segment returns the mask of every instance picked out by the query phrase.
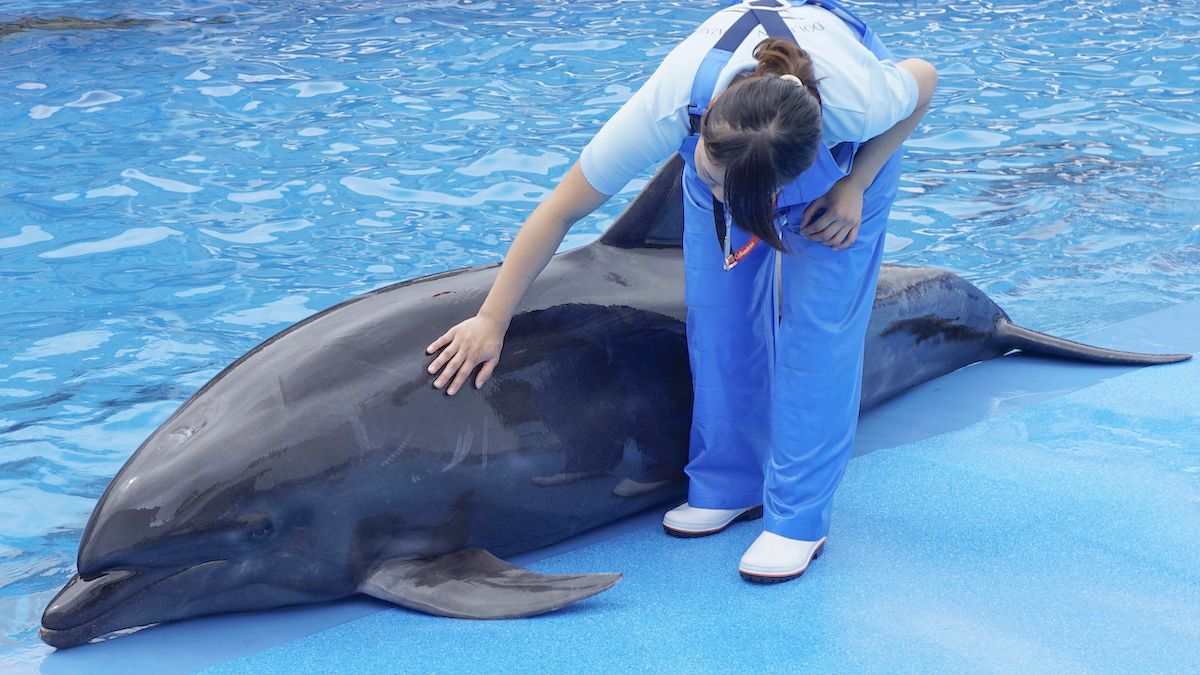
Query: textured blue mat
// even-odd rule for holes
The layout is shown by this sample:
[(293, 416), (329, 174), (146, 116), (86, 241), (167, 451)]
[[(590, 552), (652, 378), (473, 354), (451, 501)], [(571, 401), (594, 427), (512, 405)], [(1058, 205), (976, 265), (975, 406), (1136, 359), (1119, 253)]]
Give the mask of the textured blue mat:
[[(192, 620), (57, 654), (44, 645), (0, 652), (0, 671), (49, 675), (184, 674), (212, 667), (211, 673), (403, 672), (602, 671), (648, 666), (666, 672), (889, 672), (1194, 672), (1200, 633), (1195, 533), (1200, 532), (1200, 445), (1195, 422), (1200, 411), (1200, 366), (1195, 363), (1139, 370), (1013, 357), (977, 364), (908, 392), (863, 417), (856, 454), (839, 497), (829, 552), (800, 581), (769, 589), (740, 581), (733, 567), (759, 525), (743, 524), (719, 537), (685, 543), (660, 535), (660, 513), (650, 513), (514, 561), (542, 572), (622, 570), (625, 581), (601, 596), (549, 616), (517, 622), (477, 623), (429, 618), (366, 599), (299, 608)], [(1200, 352), (1200, 300), (1168, 308), (1088, 335), (1086, 341), (1119, 349)]]
[(775, 587), (747, 585), (736, 574), (736, 560), (759, 531), (759, 523), (740, 524), (719, 537), (678, 541), (647, 527), (530, 565), (539, 572), (623, 571), (626, 579), (612, 591), (549, 616), (510, 622), (453, 621), (389, 609), (206, 671), (212, 675), (320, 672), (359, 673), (610, 672), (643, 669), (664, 673), (1184, 673), (1200, 671), (1200, 408), (1200, 361), (1139, 370), (1071, 394), (917, 443), (871, 453), (852, 462), (835, 506), (834, 526), (826, 553), (801, 580)]

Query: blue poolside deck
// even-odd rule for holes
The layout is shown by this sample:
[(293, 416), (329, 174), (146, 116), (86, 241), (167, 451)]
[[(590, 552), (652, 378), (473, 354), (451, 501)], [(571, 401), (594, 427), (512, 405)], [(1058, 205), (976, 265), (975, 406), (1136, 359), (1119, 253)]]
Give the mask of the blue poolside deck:
[[(719, 537), (682, 541), (662, 535), (655, 512), (519, 561), (540, 572), (621, 571), (626, 577), (614, 590), (550, 615), (519, 621), (473, 622), (430, 617), (364, 600), (275, 612), (205, 619), (152, 629), (61, 653), (30, 645), (0, 653), (0, 663), (14, 671), (70, 675), (194, 673), (210, 674), (608, 672), (705, 673), (1200, 673), (1200, 361), (1143, 369), (1093, 367), (1015, 356), (969, 367), (897, 398), (864, 418), (858, 450), (839, 494), (827, 553), (798, 581), (774, 587), (750, 586), (736, 575), (736, 561), (761, 528), (758, 523), (741, 523)], [(1200, 300), (1111, 326), (1084, 339), (1106, 347), (1200, 353)]]

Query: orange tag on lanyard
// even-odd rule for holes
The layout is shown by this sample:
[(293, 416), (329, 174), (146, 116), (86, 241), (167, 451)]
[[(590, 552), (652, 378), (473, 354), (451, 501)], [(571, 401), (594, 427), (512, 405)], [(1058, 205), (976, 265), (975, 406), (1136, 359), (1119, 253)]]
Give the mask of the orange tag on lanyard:
[(750, 240), (736, 251), (732, 251), (732, 224), (728, 220), (723, 204), (714, 197), (713, 202), (714, 221), (718, 239), (722, 252), (725, 271), (729, 271), (734, 267), (754, 249), (760, 240), (758, 236), (752, 236)]
[(755, 248), (760, 240), (757, 236), (753, 236), (748, 242), (736, 251), (732, 252), (728, 252), (728, 242), (726, 245), (726, 251), (724, 255), (724, 269), (727, 271), (731, 269)]

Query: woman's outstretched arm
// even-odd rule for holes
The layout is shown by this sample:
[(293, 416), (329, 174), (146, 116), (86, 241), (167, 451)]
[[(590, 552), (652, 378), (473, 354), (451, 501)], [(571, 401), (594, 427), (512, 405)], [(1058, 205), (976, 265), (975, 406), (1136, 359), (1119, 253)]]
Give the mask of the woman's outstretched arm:
[(461, 388), (474, 369), (482, 364), (474, 385), (479, 388), (489, 379), (498, 362), (505, 333), (522, 297), (553, 255), (572, 225), (604, 203), (610, 196), (597, 191), (587, 181), (577, 161), (563, 179), (529, 217), (516, 235), (501, 267), (495, 282), (477, 315), (456, 325), (428, 346), (427, 353), (432, 354), (442, 350), (428, 367), (430, 375), (441, 371), (433, 383), (436, 388), (447, 386), (447, 394), (453, 395)]

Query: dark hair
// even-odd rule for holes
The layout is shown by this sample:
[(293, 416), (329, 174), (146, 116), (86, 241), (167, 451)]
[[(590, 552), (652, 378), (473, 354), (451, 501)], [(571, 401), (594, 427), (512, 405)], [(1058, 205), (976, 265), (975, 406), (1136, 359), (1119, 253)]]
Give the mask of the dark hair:
[[(811, 59), (803, 49), (788, 41), (768, 38), (755, 47), (754, 56), (759, 62), (753, 75), (731, 85), (709, 108), (702, 121), (700, 132), (711, 160), (724, 168), (724, 194), (726, 207), (740, 228), (758, 237), (777, 250), (787, 250), (774, 226), (775, 198), (777, 191), (811, 166), (815, 159), (822, 132), (821, 106)], [(795, 75), (804, 86), (799, 86), (794, 81), (781, 79), (781, 75)]]

